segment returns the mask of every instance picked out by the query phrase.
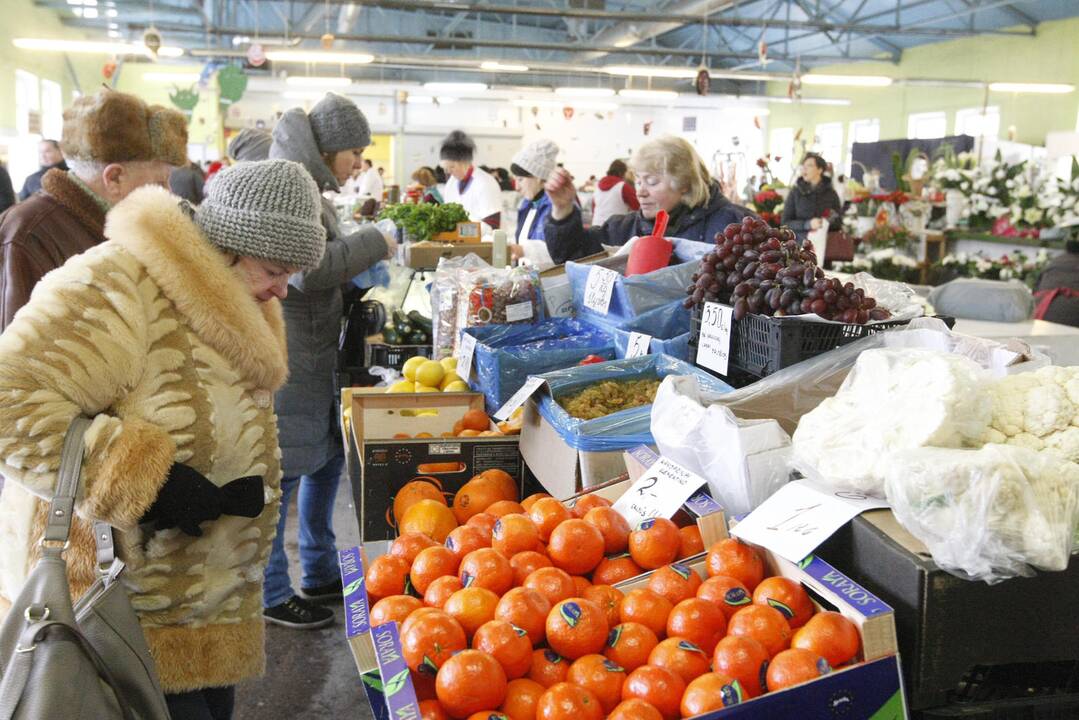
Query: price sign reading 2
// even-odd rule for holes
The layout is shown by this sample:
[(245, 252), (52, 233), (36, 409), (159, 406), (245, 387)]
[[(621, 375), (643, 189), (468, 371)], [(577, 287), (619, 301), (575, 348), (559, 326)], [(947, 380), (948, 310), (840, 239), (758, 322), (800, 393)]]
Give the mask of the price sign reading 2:
[(728, 375), (728, 370), (733, 320), (733, 307), (713, 302), (705, 302), (703, 308), (696, 363), (700, 366), (714, 371), (722, 375)]

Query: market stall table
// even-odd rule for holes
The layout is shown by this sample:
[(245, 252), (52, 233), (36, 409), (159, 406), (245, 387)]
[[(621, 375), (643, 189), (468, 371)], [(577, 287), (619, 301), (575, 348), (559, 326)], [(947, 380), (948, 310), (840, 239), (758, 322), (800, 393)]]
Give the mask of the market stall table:
[(1043, 349), (1056, 365), (1079, 365), (1079, 328), (1040, 320), (1031, 320), (1015, 323), (1010, 323), (957, 319), (954, 328), (955, 332), (982, 338), (993, 339), (1017, 338), (1026, 342), (1037, 349)]

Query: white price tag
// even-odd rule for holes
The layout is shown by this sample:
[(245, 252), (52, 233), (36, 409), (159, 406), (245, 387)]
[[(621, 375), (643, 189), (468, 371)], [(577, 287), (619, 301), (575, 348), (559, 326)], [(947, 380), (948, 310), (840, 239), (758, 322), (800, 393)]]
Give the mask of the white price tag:
[(705, 483), (705, 479), (664, 457), (660, 457), (613, 505), (614, 509), (625, 517), (631, 529), (636, 528), (644, 520), (660, 517), (668, 519), (673, 516), (691, 495)]
[(584, 306), (606, 316), (608, 312), (615, 282), (619, 276), (616, 271), (597, 265), (592, 265), (589, 271), (584, 294)]
[(643, 333), (631, 332), (626, 350), (625, 359), (629, 359), (647, 355), (649, 354), (650, 348), (651, 336)]
[(476, 344), (476, 338), (470, 334), (462, 333), (459, 340), (456, 354), (457, 358), (457, 375), (467, 383), (471, 373), (471, 367)]
[(512, 304), (505, 306), (506, 318), (506, 322), (517, 322), (532, 319), (533, 315), (533, 304), (529, 301)]
[(530, 376), (518, 391), (512, 395), (494, 415), (495, 419), (502, 421), (507, 420), (517, 408), (518, 408), (545, 382), (542, 378), (535, 376)]
[(700, 334), (698, 344), (696, 361), (698, 365), (714, 371), (722, 375), (727, 375), (730, 352), (733, 318), (733, 307), (713, 302), (706, 302), (703, 306)]

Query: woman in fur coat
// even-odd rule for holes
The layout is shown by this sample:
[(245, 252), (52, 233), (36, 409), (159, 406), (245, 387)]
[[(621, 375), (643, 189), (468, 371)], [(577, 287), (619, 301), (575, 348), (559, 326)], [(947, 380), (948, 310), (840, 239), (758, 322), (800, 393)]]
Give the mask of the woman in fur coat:
[(8, 480), (0, 504), (0, 596), (13, 599), (36, 560), (66, 429), (76, 415), (91, 417), (67, 563), (73, 595), (80, 596), (95, 579), (95, 548), (91, 521), (105, 521), (115, 528), (117, 553), (127, 565), (123, 579), (142, 625), (174, 720), (230, 717), (234, 684), (264, 672), (262, 577), (277, 523), (281, 473), (273, 396), (288, 374), (281, 306), (290, 273), (319, 264), (325, 245), (317, 186), (300, 164), (278, 160), (243, 164), (220, 172), (196, 212), (160, 187), (142, 187), (109, 211), (104, 242), (47, 275), (0, 338), (0, 473)]

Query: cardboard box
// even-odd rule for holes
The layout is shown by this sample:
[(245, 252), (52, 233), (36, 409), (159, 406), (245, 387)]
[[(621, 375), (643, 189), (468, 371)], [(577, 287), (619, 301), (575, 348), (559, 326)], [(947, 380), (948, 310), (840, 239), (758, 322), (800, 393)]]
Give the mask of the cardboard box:
[(919, 541), (897, 523), (890, 509), (863, 513), (829, 539), (816, 553), (894, 608), (899, 651), (902, 656), (907, 697), (914, 711), (948, 704), (966, 674), (976, 667), (1079, 660), (1079, 626), (1074, 617), (1079, 604), (1079, 560), (1074, 558), (1067, 570), (1014, 579), (993, 585), (961, 579), (938, 568)]
[[(523, 498), (532, 492), (536, 485), (526, 485), (519, 450), (519, 436), (441, 438), (470, 409), (484, 409), (484, 399), (481, 393), (453, 393), (389, 394), (382, 388), (351, 388), (348, 394), (351, 410), (347, 419), (349, 451), (345, 457), (363, 542), (389, 539), (397, 536), (391, 511), (393, 497), (402, 486), (414, 478), (422, 476), (440, 486), (444, 492), (452, 494), (475, 475), (485, 470), (497, 468), (509, 473), (517, 483)], [(422, 432), (431, 433), (432, 438), (394, 439), (394, 434), (405, 433), (412, 436)]]
[(481, 242), (481, 223), (474, 221), (459, 222), (454, 230), (438, 233), (431, 237), (431, 241), (438, 243), (466, 243), (473, 244)]
[(405, 251), (405, 263), (412, 269), (432, 269), (437, 268), (439, 260), (443, 258), (460, 257), (471, 253), (478, 256), (487, 263), (491, 263), (493, 256), (493, 244), (484, 242), (470, 242), (438, 243), (425, 241), (406, 245)]

